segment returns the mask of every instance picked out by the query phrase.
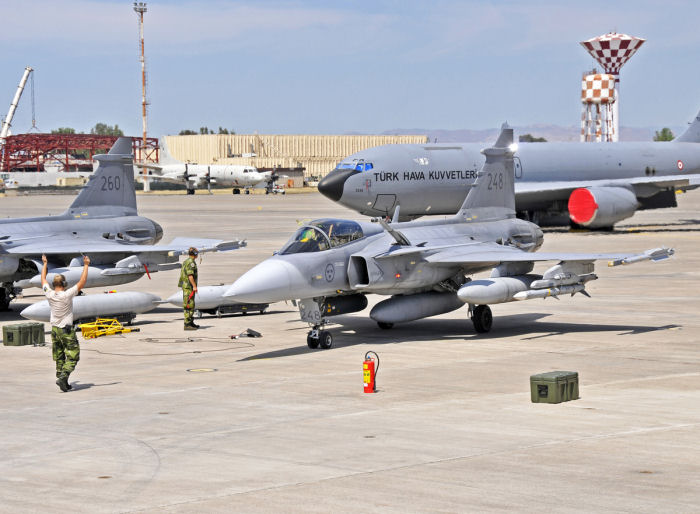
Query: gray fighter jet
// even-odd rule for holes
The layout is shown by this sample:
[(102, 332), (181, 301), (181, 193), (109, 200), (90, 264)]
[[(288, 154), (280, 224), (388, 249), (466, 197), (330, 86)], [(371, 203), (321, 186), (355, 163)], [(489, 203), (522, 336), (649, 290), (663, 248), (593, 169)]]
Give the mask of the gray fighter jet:
[[(516, 205), (517, 217), (548, 225), (574, 224), (590, 228), (610, 228), (617, 222), (632, 216), (636, 210), (677, 206), (675, 191), (697, 187), (700, 182), (700, 112), (686, 131), (672, 142), (564, 143), (520, 143), (514, 157)], [(373, 216), (392, 216), (399, 205), (402, 221), (430, 214), (453, 214), (459, 209), (483, 162), (479, 144), (462, 143), (446, 144), (400, 144), (375, 147), (354, 154), (345, 159), (319, 183), (318, 189), (327, 197), (363, 214)]]
[(52, 281), (54, 273), (64, 274), (69, 286), (77, 282), (82, 272), (82, 254), (88, 254), (91, 260), (86, 287), (103, 287), (131, 282), (146, 274), (179, 267), (179, 255), (184, 254), (191, 245), (205, 252), (234, 249), (246, 244), (244, 241), (226, 241), (198, 238), (175, 238), (169, 245), (154, 245), (164, 236), (161, 226), (153, 220), (138, 216), (134, 186), (133, 162), (130, 138), (119, 138), (107, 155), (95, 156), (100, 166), (66, 212), (58, 216), (6, 219), (0, 220), (0, 309), (6, 309), (12, 297), (19, 293), (22, 287), (40, 286), (41, 256), (46, 253), (49, 263), (48, 281)]
[[(262, 262), (239, 278), (225, 294), (241, 302), (262, 303), (298, 299), (301, 318), (313, 326), (306, 339), (310, 348), (332, 346), (332, 334), (324, 328), (328, 316), (360, 311), (367, 306), (366, 293), (374, 293), (392, 296), (374, 306), (369, 315), (384, 329), (396, 324), (452, 311), (467, 303), (476, 332), (488, 332), (492, 325), (491, 304), (566, 294), (585, 293), (585, 284), (597, 278), (593, 271), (594, 260), (606, 259), (613, 265), (666, 258), (673, 254), (673, 249), (661, 248), (640, 253), (594, 254), (536, 253), (543, 241), (543, 233), (536, 224), (515, 218), (512, 129), (504, 127), (494, 147), (483, 150), (486, 161), (458, 213), (449, 219), (388, 223), (383, 220), (373, 223), (334, 219), (320, 219), (303, 226), (276, 255)], [(530, 274), (537, 261), (559, 261), (540, 275)], [(491, 269), (491, 277), (485, 280), (470, 280), (469, 275)]]

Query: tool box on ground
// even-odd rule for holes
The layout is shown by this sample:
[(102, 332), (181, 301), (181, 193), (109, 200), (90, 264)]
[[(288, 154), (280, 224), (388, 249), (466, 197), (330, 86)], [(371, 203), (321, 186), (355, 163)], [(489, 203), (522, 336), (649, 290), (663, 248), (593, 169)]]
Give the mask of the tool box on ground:
[(44, 323), (19, 323), (21, 324), (7, 325), (3, 326), (3, 344), (6, 346), (13, 346), (32, 345), (36, 346), (45, 344)]
[(530, 376), (531, 398), (532, 403), (550, 403), (554, 404), (579, 399), (579, 390), (578, 373), (570, 371), (553, 371)]
[(111, 318), (97, 318), (94, 322), (84, 323), (79, 325), (84, 338), (94, 338), (107, 335), (135, 332), (139, 332), (141, 330), (137, 328), (125, 328), (117, 319)]

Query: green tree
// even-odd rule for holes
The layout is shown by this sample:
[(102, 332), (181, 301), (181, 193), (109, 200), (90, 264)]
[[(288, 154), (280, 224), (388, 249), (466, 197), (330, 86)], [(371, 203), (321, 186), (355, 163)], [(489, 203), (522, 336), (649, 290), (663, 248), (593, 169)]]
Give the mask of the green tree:
[(98, 123), (90, 130), (90, 134), (100, 135), (123, 136), (123, 132), (116, 123), (113, 127), (103, 123)]
[(662, 131), (657, 131), (655, 132), (654, 141), (672, 141), (675, 137), (672, 131), (667, 127), (665, 127), (660, 130)]
[(528, 133), (529, 134), (520, 135), (519, 138), (519, 142), (547, 142), (546, 138), (542, 137), (535, 137)]
[(215, 133), (208, 128), (209, 127), (203, 126), (205, 127), (200, 127), (200, 134), (206, 135), (207, 134), (213, 134)]
[(75, 134), (76, 132), (74, 128), (66, 127), (60, 127), (51, 131), (51, 134)]
[(179, 132), (179, 135), (196, 135), (199, 133), (195, 131), (188, 129), (184, 129)]
[(229, 134), (234, 135), (236, 134), (235, 130), (231, 129), (230, 130), (225, 128), (223, 128), (220, 126), (218, 130), (218, 134)]

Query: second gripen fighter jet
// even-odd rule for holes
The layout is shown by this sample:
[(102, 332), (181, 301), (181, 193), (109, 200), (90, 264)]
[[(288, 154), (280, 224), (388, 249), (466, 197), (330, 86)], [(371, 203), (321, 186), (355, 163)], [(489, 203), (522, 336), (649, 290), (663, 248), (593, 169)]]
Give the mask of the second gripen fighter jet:
[[(585, 292), (586, 283), (598, 277), (593, 273), (595, 260), (606, 259), (613, 265), (664, 259), (673, 254), (673, 249), (660, 248), (637, 254), (625, 252), (606, 254), (536, 253), (543, 241), (543, 234), (538, 225), (515, 217), (512, 129), (504, 126), (494, 147), (483, 150), (486, 160), (459, 212), (447, 219), (389, 224), (382, 220), (377, 223), (332, 219), (319, 219), (301, 227), (278, 254), (261, 263), (240, 277), (225, 293), (242, 302), (261, 303), (298, 299), (302, 319), (313, 326), (307, 337), (307, 346), (327, 348), (332, 345), (332, 334), (324, 328), (328, 316), (360, 311), (367, 306), (366, 293), (373, 293), (392, 296), (375, 305), (369, 316), (383, 328), (390, 328), (396, 323), (406, 322), (452, 311), (467, 304), (476, 332), (488, 332), (492, 325), (491, 304)], [(531, 274), (538, 261), (558, 261), (541, 275)], [(472, 280), (469, 275), (491, 269), (490, 279)]]
[[(519, 217), (543, 224), (572, 224), (594, 229), (610, 228), (617, 222), (630, 217), (638, 210), (676, 206), (675, 191), (697, 187), (700, 183), (700, 112), (686, 131), (671, 142), (561, 143), (520, 143), (514, 157), (516, 208)], [(319, 191), (329, 198), (363, 214), (373, 216), (392, 216), (399, 205), (402, 221), (430, 214), (454, 214), (460, 207), (483, 161), (478, 143), (443, 143), (439, 144), (405, 144), (385, 145), (367, 149), (347, 157), (318, 184)]]
[(211, 239), (179, 237), (164, 245), (155, 245), (163, 236), (163, 230), (157, 222), (138, 215), (134, 187), (133, 159), (131, 153), (131, 138), (119, 138), (107, 155), (94, 156), (99, 165), (86, 186), (63, 214), (55, 216), (7, 219), (0, 220), (0, 308), (6, 309), (11, 299), (22, 287), (41, 286), (40, 273), (42, 267), (41, 256), (45, 253), (49, 262), (48, 281), (57, 273), (63, 274), (69, 286), (77, 283), (82, 271), (82, 254), (89, 255), (91, 260), (86, 287), (101, 287), (131, 282), (150, 273), (179, 267), (179, 256), (187, 251), (188, 247), (195, 246), (201, 251), (231, 250), (246, 245), (244, 241), (224, 241)]

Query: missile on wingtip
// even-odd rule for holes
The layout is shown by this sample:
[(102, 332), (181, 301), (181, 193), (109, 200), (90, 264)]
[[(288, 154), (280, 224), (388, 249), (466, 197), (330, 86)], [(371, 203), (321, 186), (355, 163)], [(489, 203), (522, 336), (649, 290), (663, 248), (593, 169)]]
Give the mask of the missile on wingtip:
[[(73, 314), (74, 320), (80, 320), (101, 317), (115, 316), (125, 314), (139, 314), (151, 311), (158, 306), (161, 300), (158, 296), (143, 292), (120, 292), (122, 293), (99, 294), (76, 296), (73, 300)], [(47, 300), (43, 300), (27, 307), (19, 313), (25, 318), (45, 322), (50, 321), (50, 308)]]
[(641, 254), (636, 255), (620, 259), (609, 261), (608, 266), (612, 267), (620, 265), (625, 265), (648, 260), (657, 261), (662, 260), (674, 255), (675, 251), (673, 248), (667, 248), (663, 247), (645, 251)]

